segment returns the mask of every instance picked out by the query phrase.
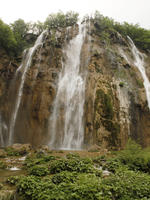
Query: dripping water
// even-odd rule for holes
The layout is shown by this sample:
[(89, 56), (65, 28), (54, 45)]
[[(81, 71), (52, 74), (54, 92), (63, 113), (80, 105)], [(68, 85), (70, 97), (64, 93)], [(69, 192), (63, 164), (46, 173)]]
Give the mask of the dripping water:
[(150, 109), (150, 83), (148, 77), (147, 77), (144, 65), (144, 55), (140, 52), (139, 51), (136, 47), (131, 38), (128, 35), (128, 39), (130, 43), (132, 50), (132, 51), (135, 61), (134, 63), (135, 65), (139, 70), (142, 76), (144, 81), (144, 85), (146, 93), (147, 100), (149, 109)]
[(77, 36), (71, 40), (67, 46), (63, 50), (63, 54), (66, 60), (62, 62), (62, 70), (60, 73), (59, 77), (57, 93), (55, 98), (53, 112), (50, 118), (49, 130), (50, 136), (50, 141), (49, 145), (54, 148), (65, 149), (81, 149), (83, 144), (84, 135), (83, 116), (84, 112), (85, 90), (85, 77), (81, 75), (80, 68), (80, 61), (81, 51), (85, 36), (85, 25), (79, 25), (79, 32)]

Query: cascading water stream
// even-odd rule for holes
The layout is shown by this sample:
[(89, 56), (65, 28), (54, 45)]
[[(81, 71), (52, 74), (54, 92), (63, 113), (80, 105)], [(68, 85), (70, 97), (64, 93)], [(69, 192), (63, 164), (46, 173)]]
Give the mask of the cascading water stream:
[(0, 146), (4, 147), (2, 146), (4, 146), (4, 142), (2, 128), (2, 118), (0, 113)]
[(84, 136), (83, 116), (84, 112), (85, 90), (85, 77), (82, 76), (80, 72), (80, 59), (81, 51), (85, 36), (85, 25), (79, 25), (79, 32), (77, 36), (71, 40), (67, 46), (63, 51), (64, 57), (66, 55), (65, 60), (62, 64), (62, 71), (60, 72), (58, 84), (58, 88), (54, 104), (53, 112), (50, 118), (49, 130), (50, 134), (50, 141), (49, 145), (54, 148), (65, 149), (81, 149), (82, 147)]
[(21, 65), (20, 66), (16, 72), (15, 77), (17, 77), (18, 73), (18, 72), (22, 71), (21, 81), (19, 87), (17, 95), (16, 100), (14, 107), (14, 109), (12, 113), (10, 121), (9, 130), (8, 145), (11, 145), (13, 142), (14, 133), (14, 129), (18, 112), (22, 96), (23, 90), (26, 74), (28, 70), (31, 65), (32, 61), (32, 56), (33, 58), (34, 53), (39, 46), (42, 45), (43, 38), (46, 31), (43, 31), (39, 37), (37, 39), (34, 46), (28, 50), (29, 51), (25, 53), (27, 54), (25, 55)]
[(146, 74), (146, 72), (144, 66), (144, 55), (141, 53), (139, 51), (136, 47), (131, 38), (128, 35), (128, 39), (130, 43), (132, 50), (133, 55), (135, 60), (134, 64), (135, 64), (141, 73), (142, 76), (144, 81), (144, 85), (146, 93), (147, 100), (149, 109), (150, 109), (150, 83), (148, 78)]

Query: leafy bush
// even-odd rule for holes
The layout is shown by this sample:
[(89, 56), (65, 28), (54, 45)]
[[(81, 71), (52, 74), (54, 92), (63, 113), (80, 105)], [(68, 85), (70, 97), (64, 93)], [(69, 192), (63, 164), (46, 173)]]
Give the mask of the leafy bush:
[(37, 195), (39, 191), (38, 192), (38, 187), (40, 187), (40, 179), (34, 176), (25, 176), (21, 178), (17, 184), (17, 189), (19, 194), (21, 194), (21, 195), (25, 200), (29, 199), (38, 200)]
[(122, 164), (120, 160), (116, 158), (110, 158), (112, 159), (108, 159), (103, 165), (103, 169), (106, 169), (111, 172), (115, 172), (120, 168), (122, 167)]
[(63, 171), (59, 173), (54, 175), (52, 178), (52, 182), (55, 184), (59, 184), (63, 182), (67, 183), (71, 183), (75, 182), (76, 179), (78, 175), (77, 172), (71, 172)]
[(67, 12), (65, 15), (63, 12), (59, 12), (56, 14), (50, 14), (47, 18), (45, 22), (45, 26), (50, 29), (56, 29), (61, 27), (65, 28), (64, 27), (72, 26), (77, 23), (78, 19), (78, 13), (72, 12)]
[[(101, 191), (102, 185), (101, 187), (100, 179), (93, 174), (88, 175), (86, 174), (81, 174), (77, 177), (75, 182), (75, 178), (73, 178), (73, 174), (66, 172), (67, 178), (68, 176), (72, 177), (69, 182), (65, 180), (65, 181), (58, 184), (58, 180), (55, 175), (56, 184), (52, 183), (52, 182), (50, 178), (40, 179), (36, 179), (33, 176), (27, 177), (22, 178), (17, 185), (18, 190), (20, 195), (25, 199), (40, 200), (72, 200), (70, 199), (78, 200), (82, 200), (93, 199), (97, 200), (101, 199), (100, 196), (101, 198), (103, 194)], [(61, 177), (63, 177), (63, 175), (61, 172)], [(74, 182), (72, 182), (72, 178), (74, 179)]]
[(56, 159), (56, 157), (51, 155), (47, 155), (38, 153), (37, 154), (33, 154), (29, 156), (26, 157), (24, 165), (25, 165), (25, 168), (29, 168), (38, 164), (44, 164)]
[[(123, 171), (122, 169), (115, 174), (111, 176), (106, 179), (103, 179), (102, 184), (107, 186), (106, 189), (109, 185), (109, 191), (111, 194), (111, 198), (109, 199), (119, 199), (117, 200), (133, 199), (140, 200), (146, 198), (144, 199), (149, 199), (150, 197), (150, 176), (149, 176), (146, 174), (131, 171), (127, 170)], [(104, 189), (105, 191), (105, 188)]]
[(127, 37), (128, 35), (133, 40), (137, 47), (138, 47), (144, 50), (150, 49), (150, 30), (145, 30), (147, 29), (142, 28), (137, 24), (133, 25), (126, 22), (122, 23), (115, 22), (113, 19), (106, 17), (105, 17), (102, 15), (97, 11), (96, 11), (94, 16), (91, 20), (93, 21), (96, 28), (96, 34), (100, 36), (99, 37), (106, 41), (107, 44), (110, 43), (112, 37), (111, 36), (117, 32), (118, 32), (123, 36)]
[(13, 185), (16, 185), (19, 181), (22, 176), (10, 176), (7, 180), (6, 182)]
[(81, 173), (85, 172), (87, 173), (92, 171), (94, 169), (92, 164), (87, 160), (85, 159), (86, 160), (79, 159), (81, 160), (75, 159), (62, 159), (58, 160), (51, 162), (50, 167), (50, 172), (53, 174), (58, 173), (62, 171), (70, 171), (83, 172)]
[(7, 154), (7, 156), (19, 156), (20, 155), (18, 151), (10, 147), (6, 147), (8, 148), (5, 148), (5, 150)]
[(128, 168), (132, 170), (138, 170), (143, 172), (147, 172), (150, 173), (150, 154), (149, 150), (147, 151), (146, 149), (142, 149), (141, 146), (134, 141), (130, 139), (129, 140), (127, 144), (125, 149), (118, 153), (117, 159), (118, 158), (122, 164), (127, 165)]
[(9, 54), (13, 54), (14, 48), (16, 47), (17, 43), (15, 38), (13, 32), (10, 27), (1, 20), (0, 21), (0, 47), (4, 48), (7, 52)]
[(129, 24), (126, 22), (122, 23), (124, 24), (116, 23), (114, 25), (114, 29), (120, 33), (121, 33), (121, 35), (125, 36), (129, 36), (135, 43), (138, 47), (143, 49), (144, 50), (150, 49), (150, 30), (147, 30), (143, 28), (139, 27), (139, 25), (138, 24), (132, 25), (134, 24)]
[(48, 166), (44, 165), (36, 165), (30, 168), (29, 169), (28, 171), (30, 175), (40, 176), (44, 176), (49, 174)]

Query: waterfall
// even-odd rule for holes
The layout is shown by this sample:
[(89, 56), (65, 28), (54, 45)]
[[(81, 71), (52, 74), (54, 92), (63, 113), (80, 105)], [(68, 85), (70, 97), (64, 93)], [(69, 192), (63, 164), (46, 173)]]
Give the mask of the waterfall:
[(60, 72), (56, 97), (54, 103), (54, 107), (53, 112), (50, 118), (49, 130), (50, 136), (50, 141), (49, 145), (54, 148), (65, 149), (81, 149), (83, 144), (84, 135), (83, 116), (84, 112), (85, 90), (85, 77), (81, 75), (80, 68), (80, 58), (82, 46), (85, 38), (85, 25), (79, 25), (79, 32), (77, 36), (71, 40), (67, 46), (63, 50), (63, 54), (65, 58), (62, 64), (62, 71)]
[(135, 65), (139, 70), (140, 71), (144, 81), (144, 85), (146, 93), (147, 100), (149, 109), (150, 109), (150, 83), (148, 77), (147, 77), (144, 65), (144, 55), (140, 52), (139, 51), (136, 47), (135, 45), (129, 36), (128, 35), (128, 39), (130, 43), (132, 50), (132, 51), (135, 61), (134, 63)]
[(4, 146), (4, 141), (2, 127), (2, 118), (0, 113), (0, 146), (4, 147), (2, 146)]
[(15, 77), (15, 79), (20, 71), (22, 72), (21, 79), (21, 81), (19, 87), (16, 97), (16, 101), (14, 105), (14, 109), (12, 113), (10, 121), (9, 130), (8, 145), (11, 145), (13, 143), (14, 135), (14, 130), (17, 117), (18, 111), (19, 109), (22, 96), (23, 90), (26, 74), (28, 70), (31, 65), (32, 61), (32, 58), (37, 48), (42, 45), (43, 38), (45, 34), (46, 31), (43, 31), (39, 37), (37, 39), (33, 47), (31, 47), (28, 51), (25, 51), (25, 55), (22, 62), (20, 66), (16, 72)]

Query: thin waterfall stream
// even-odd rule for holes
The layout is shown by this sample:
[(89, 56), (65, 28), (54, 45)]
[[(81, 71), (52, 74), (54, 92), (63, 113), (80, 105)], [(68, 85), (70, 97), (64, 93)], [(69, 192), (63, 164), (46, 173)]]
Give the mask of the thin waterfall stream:
[(144, 81), (144, 85), (146, 93), (147, 100), (149, 109), (150, 109), (150, 83), (148, 77), (147, 77), (144, 65), (144, 55), (140, 52), (139, 51), (136, 47), (134, 43), (130, 37), (128, 35), (128, 39), (130, 43), (132, 50), (133, 55), (135, 60), (134, 64), (135, 64), (141, 73), (142, 77)]
[(17, 116), (21, 101), (23, 90), (26, 74), (28, 70), (31, 65), (32, 61), (32, 56), (33, 58), (34, 53), (39, 46), (42, 45), (43, 38), (46, 31), (43, 31), (39, 37), (37, 39), (34, 46), (30, 48), (24, 57), (24, 58), (20, 66), (16, 72), (15, 77), (16, 79), (18, 72), (22, 72), (21, 80), (17, 95), (16, 100), (14, 107), (14, 109), (12, 113), (10, 121), (9, 130), (8, 145), (11, 145), (13, 143), (14, 137), (14, 130), (16, 122)]
[(79, 25), (79, 32), (69, 43), (63, 50), (63, 52), (65, 59), (62, 63), (62, 70), (60, 73), (59, 77), (57, 93), (55, 98), (53, 112), (50, 118), (49, 130), (50, 134), (50, 141), (49, 145), (54, 148), (65, 149), (81, 149), (83, 144), (84, 135), (83, 116), (84, 112), (85, 92), (85, 77), (81, 75), (80, 68), (80, 59), (82, 47), (85, 37), (85, 25)]

